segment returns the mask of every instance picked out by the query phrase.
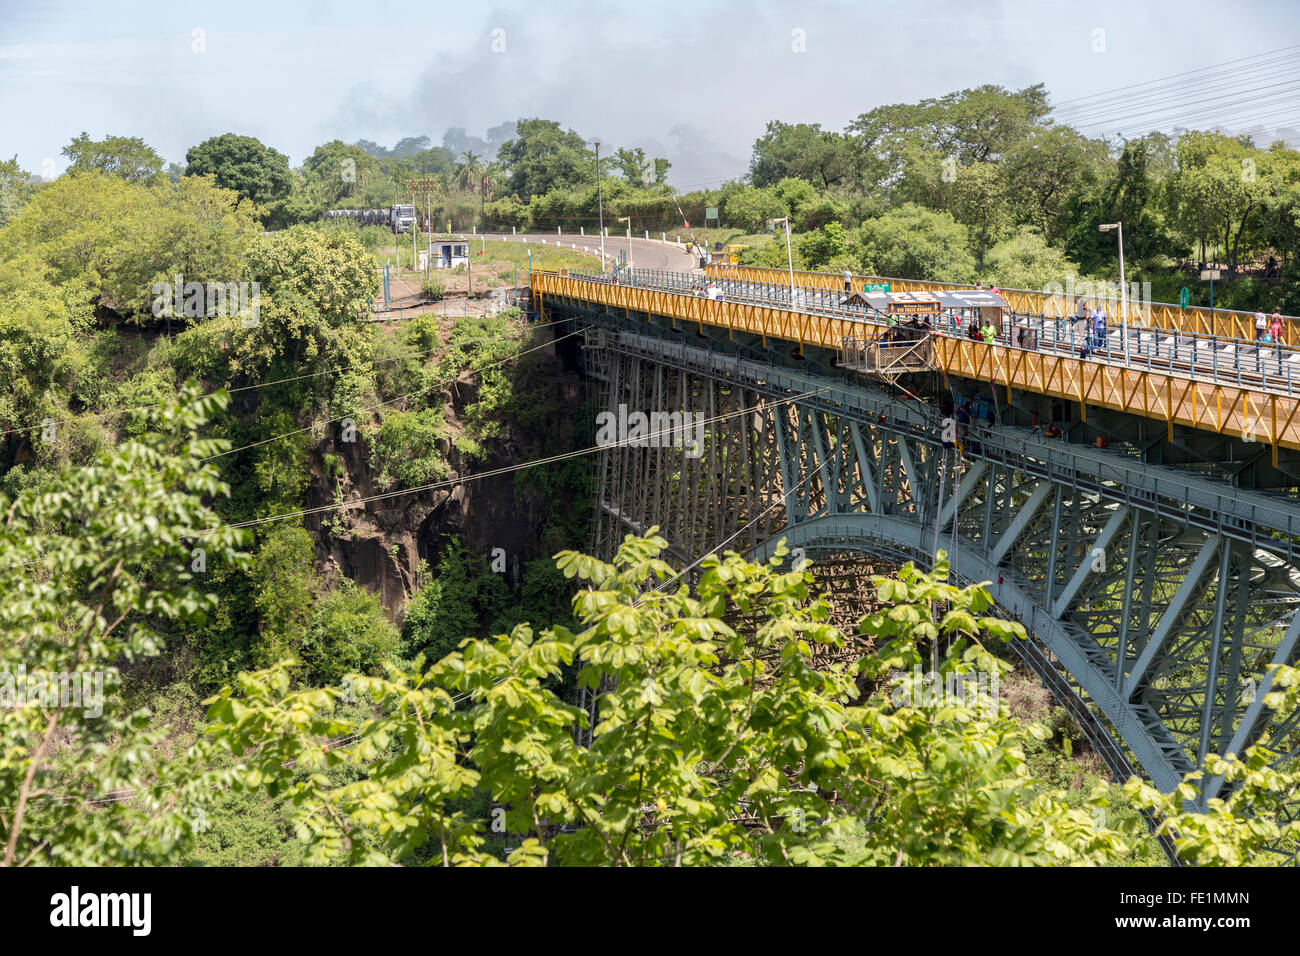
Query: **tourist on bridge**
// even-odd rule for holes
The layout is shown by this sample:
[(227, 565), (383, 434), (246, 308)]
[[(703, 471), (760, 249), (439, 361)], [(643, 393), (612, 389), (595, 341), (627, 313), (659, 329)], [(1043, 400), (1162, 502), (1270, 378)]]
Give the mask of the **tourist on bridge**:
[(851, 270), (847, 269), (843, 272), (844, 282), (844, 290), (847, 294), (852, 292), (852, 275)]
[(1106, 321), (1107, 317), (1104, 309), (1098, 308), (1094, 314), (1094, 348), (1101, 349), (1105, 347), (1106, 339)]
[(1077, 340), (1080, 344), (1080, 358), (1085, 358), (1089, 355), (1092, 333), (1092, 325), (1091, 310), (1083, 305), (1077, 320), (1071, 327), (1072, 341)]
[(1255, 340), (1258, 342), (1264, 338), (1268, 324), (1265, 314), (1261, 311), (1257, 311), (1254, 316)]
[(1271, 318), (1270, 329), (1273, 343), (1280, 345), (1283, 344), (1283, 324), (1282, 317), (1279, 310), (1275, 310)]
[(987, 343), (995, 343), (997, 334), (996, 329), (990, 320), (985, 324), (981, 330), (983, 340)]

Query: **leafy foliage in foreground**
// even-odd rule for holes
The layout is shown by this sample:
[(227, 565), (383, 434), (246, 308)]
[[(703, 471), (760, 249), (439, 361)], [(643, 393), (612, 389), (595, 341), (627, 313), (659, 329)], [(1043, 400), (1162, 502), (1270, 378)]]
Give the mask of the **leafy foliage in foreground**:
[[(858, 704), (857, 671), (879, 684), (892, 669), (919, 661), (918, 644), (943, 636), (949, 643), (941, 663), (945, 674), (1002, 666), (973, 639), (978, 631), (1009, 638), (1019, 626), (990, 617), (987, 591), (947, 584), (945, 563), (933, 577), (906, 566), (899, 579), (876, 580), (888, 609), (862, 622), (880, 648), (854, 665), (818, 669), (812, 662), (814, 648), (842, 645), (845, 637), (827, 622), (827, 603), (810, 592), (810, 574), (750, 563), (733, 554), (706, 560), (697, 591), (662, 589), (674, 576), (659, 556), (664, 540), (627, 538), (612, 565), (569, 551), (559, 556), (560, 569), (589, 585), (574, 598), (582, 632), (556, 627), (537, 634), (524, 625), (491, 641), (472, 640), (431, 667), (389, 668), (386, 678), (351, 677), (346, 689), (292, 690), (284, 665), (247, 675), (212, 701), (217, 744), (245, 763), (239, 783), (287, 799), (310, 862), (488, 864), (496, 862), (485, 839), (494, 822), (514, 837), (511, 864), (694, 865), (740, 858), (780, 864), (1106, 863), (1126, 850), (1120, 834), (1094, 827), (1087, 812), (1032, 793), (1019, 746), (1020, 726), (998, 711), (950, 705), (899, 706), (883, 691)], [(573, 732), (589, 718), (544, 687), (573, 661), (596, 702), (591, 747), (580, 746)], [(335, 708), (350, 692), (372, 700), (380, 715), (361, 724), (341, 718)], [(486, 793), (498, 809), (485, 818), (462, 809), (475, 793)], [(339, 788), (330, 784), (331, 771), (354, 767), (359, 779)], [(727, 622), (740, 616), (754, 624), (743, 634)], [(866, 819), (861, 844), (843, 838)], [(935, 606), (942, 600), (949, 608), (936, 623)]]
[[(162, 647), (157, 628), (164, 621), (199, 618), (217, 605), (215, 597), (197, 588), (196, 571), (209, 565), (240, 563), (241, 532), (223, 527), (203, 500), (227, 492), (207, 458), (223, 448), (223, 442), (196, 438), (193, 432), (227, 404), (224, 396), (199, 397), (191, 385), (157, 414), (155, 434), (127, 442), (87, 467), (66, 469), (54, 483), (9, 500), (0, 494), (0, 634), (0, 688), (7, 698), (0, 711), (0, 864), (40, 862), (79, 865), (167, 863), (174, 861), (195, 828), (194, 813), (229, 776), (204, 763), (201, 753), (183, 754), (171, 760), (155, 759), (147, 711), (123, 712), (118, 691), (122, 664), (158, 656)], [(130, 792), (133, 800), (98, 799), (89, 812), (84, 798)], [(48, 678), (70, 677), (51, 694), (41, 691)]]

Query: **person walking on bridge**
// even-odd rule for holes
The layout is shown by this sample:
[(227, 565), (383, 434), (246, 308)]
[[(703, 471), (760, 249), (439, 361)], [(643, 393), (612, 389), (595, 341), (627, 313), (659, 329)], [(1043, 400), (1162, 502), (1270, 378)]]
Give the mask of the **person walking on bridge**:
[(851, 270), (845, 269), (843, 273), (844, 283), (844, 289), (845, 293), (852, 293), (852, 275)]
[(1271, 318), (1270, 329), (1273, 342), (1278, 345), (1283, 344), (1283, 331), (1284, 327), (1280, 311), (1276, 309)]
[(1254, 316), (1255, 338), (1255, 342), (1260, 342), (1264, 337), (1268, 324), (1265, 315), (1262, 311), (1257, 311)]
[(1094, 315), (1094, 348), (1099, 349), (1105, 348), (1106, 343), (1106, 312), (1099, 307)]

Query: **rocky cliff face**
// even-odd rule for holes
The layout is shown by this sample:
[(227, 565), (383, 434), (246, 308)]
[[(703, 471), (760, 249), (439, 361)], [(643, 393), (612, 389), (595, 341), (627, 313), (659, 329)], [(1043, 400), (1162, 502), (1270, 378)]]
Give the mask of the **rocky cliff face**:
[[(346, 576), (380, 596), (392, 620), (399, 618), (403, 604), (416, 587), (416, 573), (421, 560), (434, 564), (452, 537), (458, 538), (465, 548), (487, 560), (503, 559), (506, 582), (513, 587), (521, 582), (523, 565), (536, 558), (538, 528), (549, 504), (518, 488), (513, 471), (426, 492), (398, 494), (349, 508), (308, 515), (304, 524), (313, 533), (318, 564), (324, 574)], [(376, 486), (370, 464), (370, 452), (363, 438), (349, 443), (328, 440), (311, 452), (307, 510), (402, 490)], [(447, 441), (441, 451), (453, 467), (451, 478), (508, 467), (529, 457), (519, 443), (510, 438), (491, 444), (487, 461), (468, 463)], [(557, 419), (553, 438), (563, 444), (571, 431), (571, 411), (581, 390), (575, 376), (562, 370), (557, 361), (552, 381)], [(474, 381), (462, 376), (444, 413), (452, 435), (458, 432), (465, 405), (475, 399)], [(326, 453), (339, 456), (342, 465), (331, 475), (326, 466)], [(574, 502), (572, 507), (587, 508), (587, 501)]]

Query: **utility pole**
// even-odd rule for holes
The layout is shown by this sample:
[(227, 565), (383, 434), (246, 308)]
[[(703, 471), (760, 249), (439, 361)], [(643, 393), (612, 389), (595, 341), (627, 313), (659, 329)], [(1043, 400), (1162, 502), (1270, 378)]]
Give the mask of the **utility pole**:
[[(435, 187), (434, 177), (426, 176), (408, 178), (407, 187), (412, 191), (415, 219), (418, 220), (418, 202), (415, 195), (422, 192), (426, 198), (426, 207), (425, 228), (427, 235), (427, 256), (431, 259), (431, 195)], [(413, 269), (415, 268), (417, 259), (415, 252), (415, 227), (413, 223)]]
[(601, 243), (601, 259), (602, 273), (604, 272), (606, 259), (605, 258), (604, 235), (603, 218), (603, 201), (601, 187), (601, 176), (599, 150), (600, 145), (600, 141), (595, 141), (596, 165), (598, 188), (598, 212)]

